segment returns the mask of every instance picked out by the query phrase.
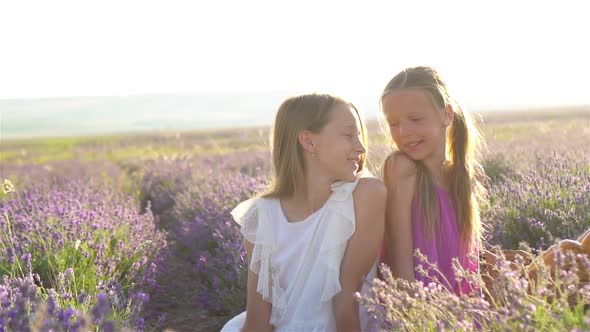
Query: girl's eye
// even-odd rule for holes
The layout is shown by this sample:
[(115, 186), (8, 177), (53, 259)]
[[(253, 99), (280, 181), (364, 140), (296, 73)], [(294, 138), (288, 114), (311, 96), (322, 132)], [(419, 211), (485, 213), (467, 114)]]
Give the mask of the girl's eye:
[(415, 122), (417, 122), (423, 119), (421, 118), (412, 118), (411, 120)]
[(399, 126), (399, 123), (392, 123), (391, 122), (390, 127), (395, 127)]

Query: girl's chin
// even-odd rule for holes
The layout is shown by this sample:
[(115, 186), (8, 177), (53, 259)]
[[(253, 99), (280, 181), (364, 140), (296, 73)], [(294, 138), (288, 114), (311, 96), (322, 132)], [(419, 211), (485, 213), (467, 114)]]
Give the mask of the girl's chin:
[(422, 153), (415, 151), (403, 151), (405, 154), (413, 160), (416, 161), (421, 161), (421, 160), (425, 159), (425, 157)]
[(354, 182), (356, 179), (358, 175), (358, 171), (355, 170), (354, 172), (347, 174), (345, 178), (344, 178), (346, 182)]

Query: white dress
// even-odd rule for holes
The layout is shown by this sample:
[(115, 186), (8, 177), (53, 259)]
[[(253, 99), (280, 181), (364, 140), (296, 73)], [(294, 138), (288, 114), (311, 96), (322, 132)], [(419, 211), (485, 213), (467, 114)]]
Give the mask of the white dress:
[[(340, 291), (339, 272), (347, 243), (355, 230), (355, 215), (352, 194), (359, 180), (353, 182), (336, 182), (331, 187), (333, 192), (323, 207), (301, 222), (288, 222), (277, 198), (255, 198), (242, 202), (232, 211), (232, 215), (241, 228), (242, 235), (254, 245), (250, 267), (259, 277), (257, 289), (264, 300), (272, 304), (272, 309), (269, 323), (273, 325), (275, 332), (294, 331), (336, 331), (336, 324), (332, 308), (332, 297)], [(226, 323), (221, 332), (238, 332), (245, 322), (246, 312), (243, 312)], [(372, 323), (362, 306), (359, 313), (362, 331), (372, 330)], [(375, 278), (376, 264), (374, 264), (367, 278)], [(359, 177), (371, 176), (369, 172), (359, 174)]]

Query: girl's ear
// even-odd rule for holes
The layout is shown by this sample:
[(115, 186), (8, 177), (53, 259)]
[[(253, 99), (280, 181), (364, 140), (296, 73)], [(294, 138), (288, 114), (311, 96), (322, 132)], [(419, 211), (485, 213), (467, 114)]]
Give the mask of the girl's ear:
[(448, 104), (444, 109), (444, 120), (443, 118), (444, 127), (448, 127), (452, 122), (453, 124), (454, 114), (454, 110), (451, 104)]
[(298, 135), (298, 139), (304, 151), (308, 152), (309, 153), (314, 154), (315, 150), (315, 147), (313, 135), (309, 130), (302, 130)]

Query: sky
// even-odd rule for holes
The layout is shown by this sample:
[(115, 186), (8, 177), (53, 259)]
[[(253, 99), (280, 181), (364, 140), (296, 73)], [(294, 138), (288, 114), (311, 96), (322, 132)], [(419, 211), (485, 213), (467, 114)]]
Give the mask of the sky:
[(505, 107), (590, 104), (590, 22), (587, 15), (590, 6), (583, 1), (309, 1), (122, 1), (50, 1), (0, 1), (0, 99), (88, 96), (121, 96), (139, 94), (211, 91), (287, 91), (295, 93), (328, 92), (352, 99), (378, 96), (389, 79), (405, 67), (429, 64), (440, 71), (456, 99), (482, 107), (500, 105)]

